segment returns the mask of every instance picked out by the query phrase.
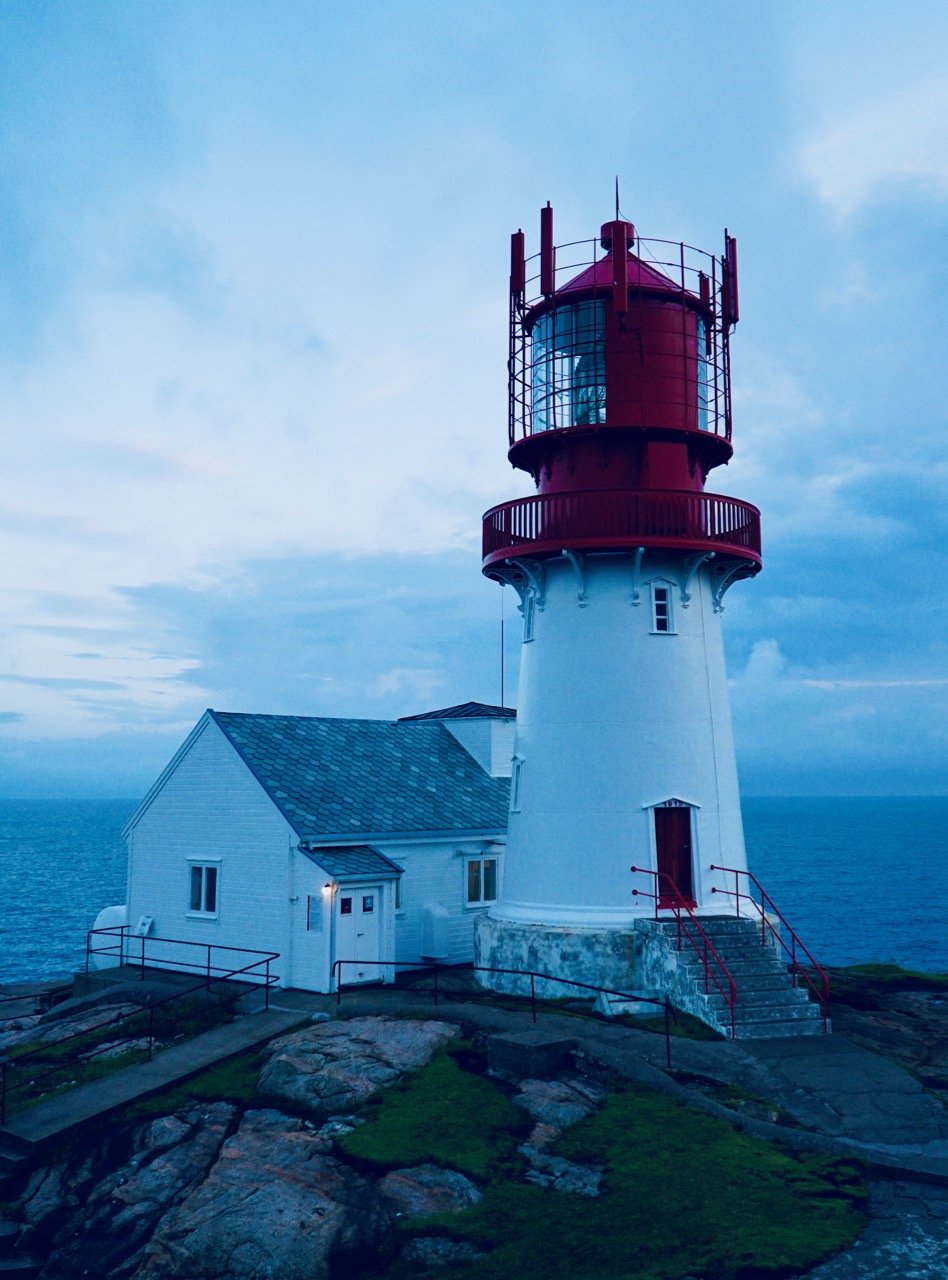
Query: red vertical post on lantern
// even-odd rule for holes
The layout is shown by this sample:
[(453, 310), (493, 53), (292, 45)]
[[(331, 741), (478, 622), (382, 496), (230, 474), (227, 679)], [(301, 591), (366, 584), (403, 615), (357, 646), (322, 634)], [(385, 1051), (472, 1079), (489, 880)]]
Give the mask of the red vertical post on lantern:
[(555, 251), (553, 239), (553, 209), (549, 202), (541, 211), (540, 285), (540, 292), (547, 297), (555, 293)]

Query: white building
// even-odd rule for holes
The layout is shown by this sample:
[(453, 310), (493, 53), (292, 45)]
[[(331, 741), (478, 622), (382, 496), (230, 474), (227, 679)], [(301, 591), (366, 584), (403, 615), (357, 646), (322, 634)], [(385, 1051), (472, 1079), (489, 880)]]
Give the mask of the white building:
[[(392, 722), (206, 712), (127, 824), (129, 957), (133, 962), (144, 945), (149, 964), (186, 964), (201, 972), (209, 952), (214, 969), (240, 967), (242, 949), (280, 954), (271, 967), (283, 985), (317, 991), (333, 990), (333, 964), (346, 961), (343, 982), (390, 980), (394, 973), (386, 961), (471, 960), (473, 920), (497, 898), (503, 872), (514, 711), (470, 703)], [(115, 920), (105, 911), (96, 925)]]

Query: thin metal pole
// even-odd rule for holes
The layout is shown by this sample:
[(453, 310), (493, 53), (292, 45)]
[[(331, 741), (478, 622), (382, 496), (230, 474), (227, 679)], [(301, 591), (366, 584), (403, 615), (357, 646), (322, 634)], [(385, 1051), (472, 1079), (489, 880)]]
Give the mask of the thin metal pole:
[(140, 981), (144, 981), (145, 961), (145, 937), (142, 933), (141, 940), (140, 974)]
[(6, 1118), (7, 1088), (7, 1076), (9, 1064), (9, 1059), (3, 1056), (0, 1060), (0, 1123), (4, 1123)]
[(530, 974), (531, 998), (532, 1016), (532, 1020), (535, 1024), (537, 1020), (536, 1005), (535, 982), (535, 977), (533, 973)]
[(211, 977), (211, 944), (206, 944), (206, 950), (207, 954), (206, 963), (206, 974), (205, 989), (209, 991), (210, 989)]
[(154, 1006), (149, 1004), (148, 1051), (148, 1060), (152, 1061), (154, 1038)]
[(270, 960), (267, 956), (266, 965), (265, 1001), (265, 1010), (269, 1010), (270, 994)]
[(436, 1007), (439, 1002), (439, 969), (435, 966), (434, 975), (434, 1003)]
[(90, 965), (90, 955), (92, 931), (87, 931), (86, 955), (85, 958), (85, 973), (88, 974)]

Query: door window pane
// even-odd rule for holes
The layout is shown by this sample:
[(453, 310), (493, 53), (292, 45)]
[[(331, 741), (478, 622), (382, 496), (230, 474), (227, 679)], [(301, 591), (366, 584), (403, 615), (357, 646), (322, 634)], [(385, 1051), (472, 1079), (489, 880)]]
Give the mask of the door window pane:
[(340, 900), (340, 915), (347, 915), (352, 914), (352, 907), (353, 899), (350, 897), (342, 897)]
[(374, 912), (374, 895), (363, 895), (362, 900), (362, 909), (363, 913), (370, 913)]

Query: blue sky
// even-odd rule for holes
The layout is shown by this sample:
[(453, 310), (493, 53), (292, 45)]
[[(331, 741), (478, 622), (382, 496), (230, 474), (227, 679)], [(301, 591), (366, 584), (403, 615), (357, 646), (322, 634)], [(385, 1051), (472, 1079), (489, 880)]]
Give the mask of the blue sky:
[[(709, 486), (760, 505), (766, 572), (730, 592), (724, 617), (739, 764), (746, 793), (944, 793), (948, 678), (945, 635), (945, 341), (948, 313), (948, 6), (865, 3), (425, 3), (9, 3), (0, 8), (0, 795), (138, 795), (152, 780), (203, 709), (388, 717), (468, 699), (498, 700), (501, 589), (479, 578), (479, 517), (488, 506), (528, 491), (505, 459), (506, 274), (509, 232), (522, 225), (535, 245), (540, 204), (553, 200), (559, 240), (591, 236), (611, 211), (614, 174), (620, 174), (623, 209), (643, 233), (719, 249), (724, 225), (740, 238), (743, 316), (733, 344), (736, 459)], [(511, 625), (507, 673), (514, 680), (517, 646)]]

